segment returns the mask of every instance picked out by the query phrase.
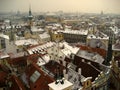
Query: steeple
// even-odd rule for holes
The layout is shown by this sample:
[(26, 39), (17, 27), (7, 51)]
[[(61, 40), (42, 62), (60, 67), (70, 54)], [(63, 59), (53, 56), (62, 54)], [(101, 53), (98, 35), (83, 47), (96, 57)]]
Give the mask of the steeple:
[(29, 26), (30, 32), (32, 35), (31, 27), (33, 24), (32, 20), (33, 18), (31, 10), (31, 5), (29, 5), (29, 17), (28, 15), (29, 22)]
[(32, 19), (33, 18), (31, 10), (31, 5), (29, 5), (29, 17), (28, 15), (29, 19)]

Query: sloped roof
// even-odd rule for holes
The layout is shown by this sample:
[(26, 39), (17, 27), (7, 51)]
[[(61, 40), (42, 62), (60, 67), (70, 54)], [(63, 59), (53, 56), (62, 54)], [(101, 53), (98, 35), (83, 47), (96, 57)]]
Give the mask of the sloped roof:
[(20, 65), (27, 64), (27, 56), (23, 56), (21, 57), (12, 58), (7, 62), (13, 65), (17, 65), (22, 64)]
[(0, 71), (0, 87), (4, 86), (5, 84), (6, 79), (7, 77), (7, 73), (2, 71)]
[[(28, 78), (26, 79), (29, 81), (30, 85), (30, 90), (44, 90), (42, 89), (46, 90), (49, 90), (48, 84), (53, 82), (55, 80), (49, 76), (42, 71), (39, 66), (38, 66), (34, 63), (32, 63), (26, 70), (26, 74)], [(40, 76), (34, 83), (31, 81), (30, 80), (31, 75), (36, 71), (40, 73)]]
[(103, 49), (99, 48), (94, 48), (86, 46), (80, 45), (75, 45), (78, 47), (82, 50), (88, 51), (91, 52), (96, 52), (105, 58), (107, 53), (107, 51)]
[(9, 36), (8, 35), (0, 34), (0, 37), (4, 38), (9, 40)]
[[(100, 70), (101, 72), (99, 64), (95, 62), (94, 62), (84, 59), (84, 62), (83, 60), (82, 62), (83, 58), (76, 56), (75, 56), (74, 60), (74, 64), (77, 65), (78, 68), (81, 68), (82, 72), (82, 75), (85, 77), (92, 77), (92, 80), (93, 82), (98, 75), (99, 73), (100, 75)], [(88, 64), (89, 61), (91, 64)]]
[(10, 90), (26, 90), (24, 86), (24, 85), (19, 78), (14, 75), (11, 77), (12, 85), (10, 88)]
[(63, 72), (63, 68), (64, 69), (66, 68), (62, 65), (54, 61), (52, 61), (48, 62), (48, 63), (44, 65), (46, 69), (53, 73), (55, 76), (56, 72), (56, 68), (59, 67), (60, 67), (60, 72)]

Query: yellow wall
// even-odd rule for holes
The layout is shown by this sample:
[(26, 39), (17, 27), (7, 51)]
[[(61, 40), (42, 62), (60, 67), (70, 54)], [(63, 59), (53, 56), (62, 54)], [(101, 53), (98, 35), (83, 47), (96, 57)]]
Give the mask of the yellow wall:
[(58, 41), (56, 40), (60, 41), (63, 40), (63, 34), (59, 33), (61, 34), (56, 34), (52, 33), (52, 41)]

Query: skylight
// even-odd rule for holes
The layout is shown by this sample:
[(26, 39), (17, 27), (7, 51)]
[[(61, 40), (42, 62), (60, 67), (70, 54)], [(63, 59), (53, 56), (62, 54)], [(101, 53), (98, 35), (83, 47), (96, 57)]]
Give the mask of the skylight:
[(41, 74), (37, 71), (36, 71), (31, 75), (30, 80), (31, 82), (35, 83), (40, 76)]

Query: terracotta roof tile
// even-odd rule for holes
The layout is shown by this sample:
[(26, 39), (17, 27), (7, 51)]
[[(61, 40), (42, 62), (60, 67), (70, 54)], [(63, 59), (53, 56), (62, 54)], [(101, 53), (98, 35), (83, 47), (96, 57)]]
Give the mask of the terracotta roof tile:
[(60, 72), (63, 72), (63, 68), (64, 69), (66, 68), (62, 65), (54, 61), (51, 61), (43, 66), (47, 67), (45, 68), (54, 74), (55, 76), (56, 72), (56, 68), (59, 67), (60, 67)]
[(19, 78), (14, 75), (11, 77), (12, 85), (10, 89), (11, 90), (26, 90), (23, 83), (19, 80), (21, 79), (17, 79)]
[(12, 64), (13, 65), (23, 64), (27, 64), (26, 60), (27, 62), (27, 56), (23, 56), (21, 57), (13, 58), (8, 61), (8, 63)]
[(4, 86), (5, 84), (5, 82), (7, 77), (7, 73), (6, 73), (2, 71), (0, 71), (0, 87)]
[[(34, 63), (33, 63), (30, 65), (29, 66), (26, 71), (27, 79), (29, 81), (30, 87), (31, 90), (49, 90), (48, 84), (54, 81), (54, 79), (49, 76), (42, 71), (39, 66), (38, 66)], [(40, 77), (33, 83), (34, 82), (30, 81), (30, 78), (35, 71), (38, 71), (40, 73)]]

